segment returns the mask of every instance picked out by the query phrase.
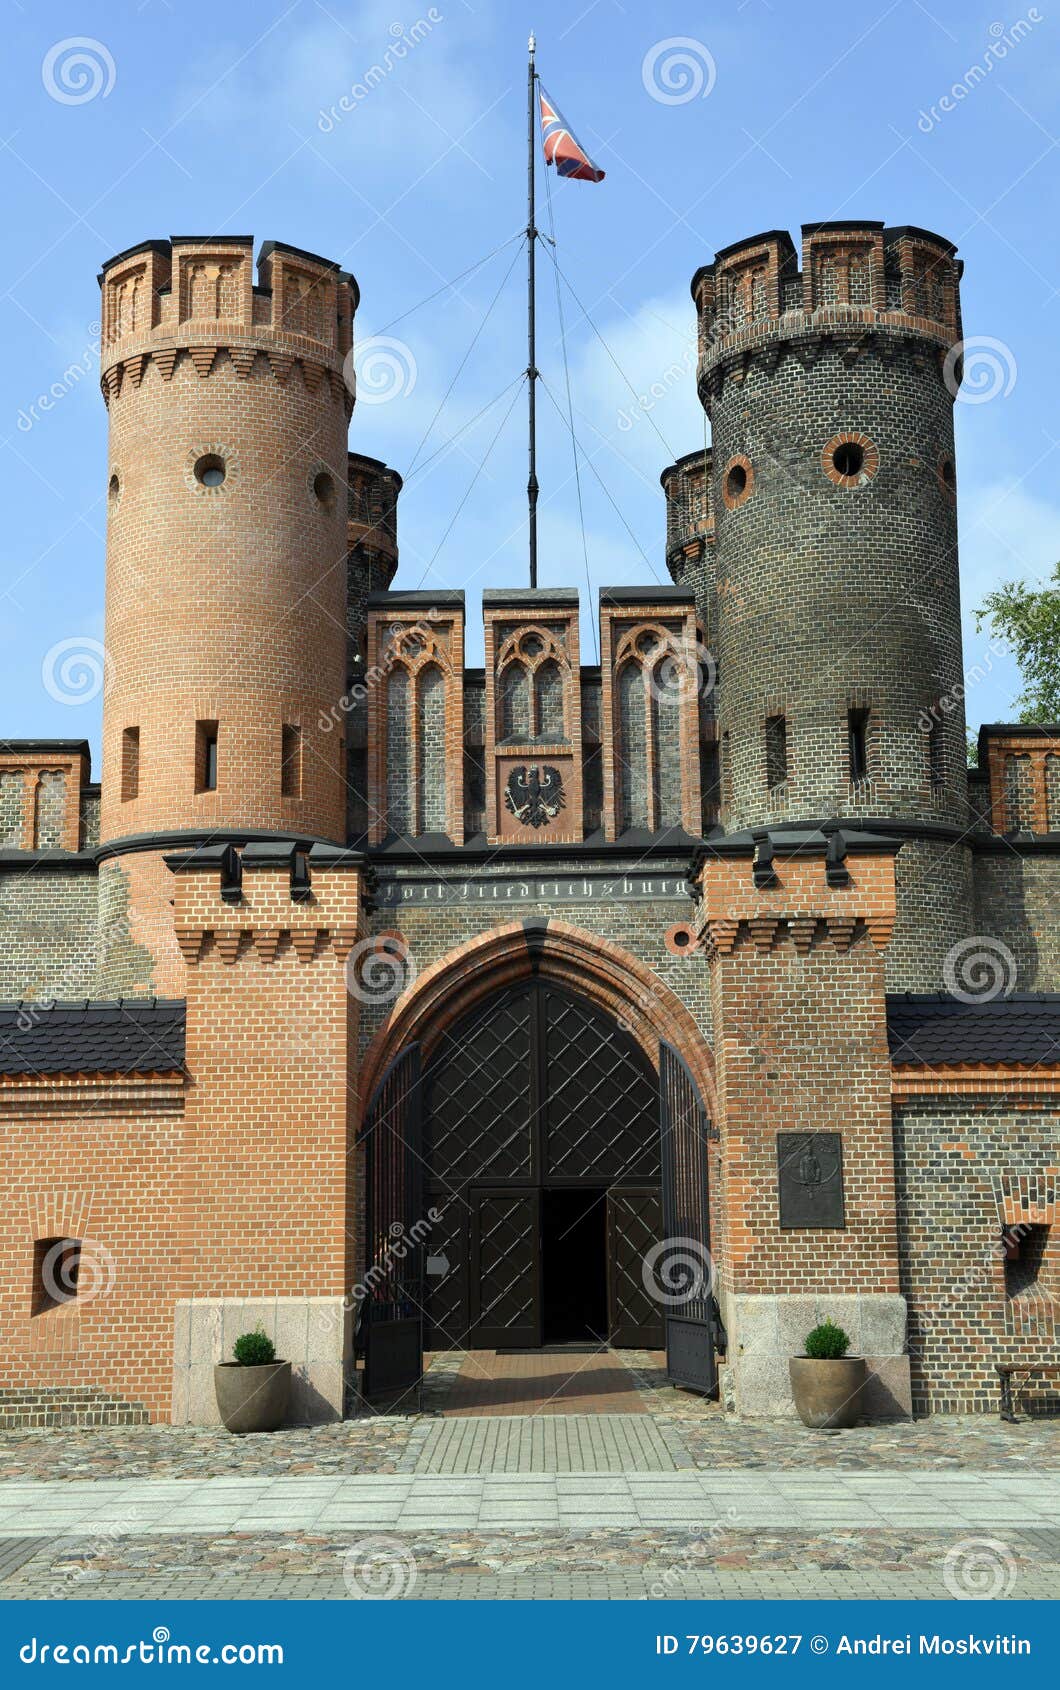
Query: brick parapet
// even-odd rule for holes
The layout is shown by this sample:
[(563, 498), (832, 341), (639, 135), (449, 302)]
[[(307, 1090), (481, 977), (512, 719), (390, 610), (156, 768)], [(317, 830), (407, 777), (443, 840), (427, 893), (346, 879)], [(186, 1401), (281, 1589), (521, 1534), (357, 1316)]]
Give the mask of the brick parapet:
[(102, 387), (108, 403), (119, 394), (125, 380), (139, 387), (147, 362), (153, 362), (167, 382), (181, 358), (189, 358), (199, 376), (208, 376), (222, 348), (240, 377), (248, 377), (259, 354), (276, 381), (287, 383), (296, 365), (306, 386), (314, 391), (325, 380), (350, 413), (354, 399), (343, 379), (343, 362), (351, 347), (358, 294), (354, 280), (330, 261), (268, 242), (259, 257), (260, 286), (253, 283), (253, 241), (248, 238), (175, 237), (170, 241), (148, 243), (105, 263), (100, 279), (102, 294)]
[[(54, 849), (75, 853), (82, 848), (82, 789), (87, 785), (90, 771), (87, 747), (67, 750), (52, 749), (15, 750), (0, 743), (0, 839), (5, 849), (37, 850)], [(15, 803), (9, 796), (8, 781), (22, 783)]]

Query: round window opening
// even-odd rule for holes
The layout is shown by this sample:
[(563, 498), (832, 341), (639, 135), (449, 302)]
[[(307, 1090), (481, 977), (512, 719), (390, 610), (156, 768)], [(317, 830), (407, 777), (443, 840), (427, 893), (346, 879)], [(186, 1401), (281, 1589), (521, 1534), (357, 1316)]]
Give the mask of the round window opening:
[(864, 467), (865, 457), (864, 449), (858, 442), (846, 441), (837, 446), (833, 453), (833, 465), (837, 473), (844, 477), (858, 476)]
[(323, 504), (330, 504), (334, 491), (334, 483), (330, 474), (326, 471), (320, 471), (315, 477), (313, 483), (313, 491), (317, 499)]
[(727, 475), (726, 485), (730, 498), (737, 499), (745, 492), (747, 485), (747, 470), (741, 463), (735, 463), (730, 468)]
[(199, 484), (207, 488), (216, 488), (221, 486), (226, 478), (226, 469), (223, 459), (215, 454), (205, 454), (198, 459), (194, 466), (194, 475)]
[(116, 502), (120, 494), (121, 487), (118, 475), (116, 473), (111, 475), (108, 486), (108, 494), (109, 498), (112, 503)]

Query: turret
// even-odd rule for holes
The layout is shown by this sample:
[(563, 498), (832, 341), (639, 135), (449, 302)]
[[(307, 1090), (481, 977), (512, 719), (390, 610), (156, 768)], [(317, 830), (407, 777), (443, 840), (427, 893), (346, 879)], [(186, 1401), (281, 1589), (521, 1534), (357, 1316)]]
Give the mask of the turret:
[(775, 231), (730, 245), (692, 279), (699, 320), (699, 393), (711, 423), (722, 820), (726, 831), (843, 817), (895, 821), (908, 841), (899, 860), (899, 917), (888, 967), (896, 984), (935, 987), (944, 953), (970, 927), (970, 861), (956, 843), (968, 819), (952, 411), (960, 377), (960, 266), (949, 241), (920, 229), (860, 221), (803, 226), (801, 263), (787, 232)]
[(151, 845), (276, 833), (345, 842), (345, 781), (341, 736), (323, 726), (346, 686), (347, 506), (347, 427), (353, 399), (343, 376), (358, 296), (354, 279), (327, 260), (271, 240), (262, 247), (254, 284), (252, 240), (245, 237), (175, 237), (145, 243), (106, 262), (102, 272), (102, 386), (109, 409), (106, 634), (108, 673), (104, 714), (102, 842), (123, 883), (104, 892), (111, 921), (123, 914), (145, 951), (144, 979), (121, 985), (179, 990), (183, 971), (171, 936), (170, 881)]

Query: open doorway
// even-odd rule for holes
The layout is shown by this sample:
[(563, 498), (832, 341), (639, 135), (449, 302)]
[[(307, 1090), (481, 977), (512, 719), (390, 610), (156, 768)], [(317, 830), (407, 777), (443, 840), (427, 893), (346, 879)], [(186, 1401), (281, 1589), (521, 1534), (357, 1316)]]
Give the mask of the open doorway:
[(541, 1195), (542, 1288), (542, 1339), (545, 1344), (608, 1342), (606, 1246), (606, 1201), (601, 1188), (580, 1189), (544, 1189)]

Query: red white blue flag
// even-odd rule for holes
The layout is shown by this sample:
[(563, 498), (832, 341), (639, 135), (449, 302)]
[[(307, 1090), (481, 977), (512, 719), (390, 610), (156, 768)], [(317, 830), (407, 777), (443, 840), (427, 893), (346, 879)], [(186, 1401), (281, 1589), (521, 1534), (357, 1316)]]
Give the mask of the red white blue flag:
[(600, 183), (606, 173), (597, 167), (572, 133), (555, 104), (539, 82), (539, 91), (544, 155), (546, 163), (554, 166), (559, 176)]

